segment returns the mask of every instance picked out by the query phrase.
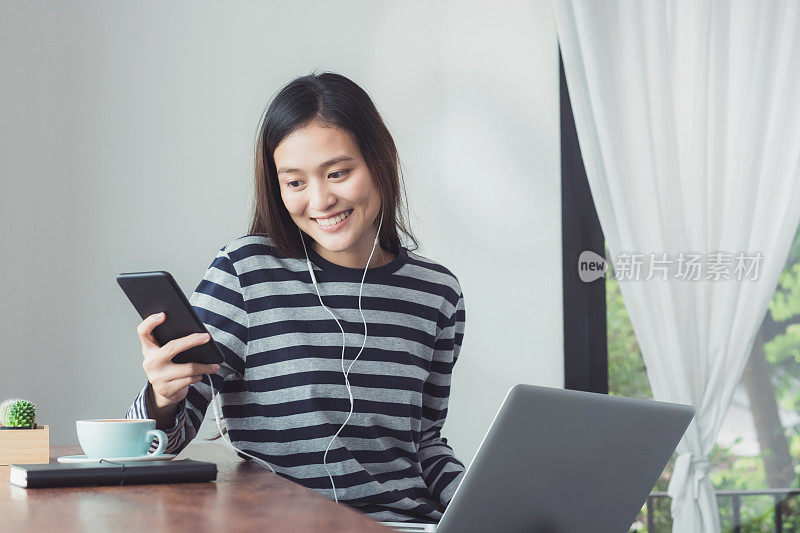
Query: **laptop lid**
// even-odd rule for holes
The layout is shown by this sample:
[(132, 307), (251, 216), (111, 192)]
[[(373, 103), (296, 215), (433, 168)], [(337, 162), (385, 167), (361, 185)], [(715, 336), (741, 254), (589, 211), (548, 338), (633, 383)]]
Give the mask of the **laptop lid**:
[(498, 532), (603, 532), (626, 533), (662, 472), (694, 415), (694, 408), (685, 405), (521, 384), (510, 389), (437, 527), (437, 533)]

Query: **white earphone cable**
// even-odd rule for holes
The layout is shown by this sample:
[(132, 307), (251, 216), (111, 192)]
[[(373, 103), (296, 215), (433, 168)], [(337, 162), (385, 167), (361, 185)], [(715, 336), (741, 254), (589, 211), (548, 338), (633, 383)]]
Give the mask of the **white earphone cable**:
[[(368, 267), (377, 245), (382, 225), (382, 215), (376, 237), (362, 277), (359, 293), (359, 309), (364, 325), (364, 340), (361, 348), (345, 372), (344, 365), (344, 360), (346, 341), (344, 330), (337, 318), (323, 303), (304, 240), (301, 230), (301, 237), (311, 278), (318, 296), (320, 303), (334, 319), (342, 332), (343, 337), (342, 358), (342, 369), (350, 401), (350, 411), (345, 421), (333, 437), (326, 448), (323, 458), (323, 463), (331, 483), (336, 503), (339, 503), (334, 482), (326, 462), (330, 446), (348, 422), (354, 412), (354, 401), (348, 376), (351, 368), (362, 352), (366, 344), (367, 334), (367, 325), (361, 303), (363, 286)], [(211, 396), (210, 401), (218, 430), (223, 441), (233, 450), (254, 460), (270, 469), (274, 473), (276, 473), (273, 467), (265, 461), (235, 447), (230, 440), (227, 434), (223, 434), (220, 422), (220, 416), (215, 399), (219, 397), (214, 388), (210, 375), (206, 374), (209, 378), (209, 383), (211, 390)]]
[(352, 393), (348, 376), (352, 366), (358, 358), (365, 347), (367, 336), (367, 324), (363, 312), (361, 304), (361, 300), (363, 285), (369, 264), (374, 253), (380, 233), (380, 229), (382, 225), (382, 217), (381, 215), (378, 231), (362, 277), (359, 293), (359, 310), (361, 314), (364, 325), (364, 340), (361, 349), (345, 371), (344, 366), (344, 360), (346, 340), (345, 334), (343, 328), (338, 320), (332, 312), (323, 303), (321, 297), (313, 270), (301, 232), (301, 238), (306, 256), (308, 268), (319, 299), (320, 303), (334, 319), (342, 332), (343, 337), (342, 358), (342, 371), (344, 375), (350, 401), (350, 411), (345, 421), (333, 437), (326, 448), (323, 458), (323, 463), (332, 485), (335, 500), (338, 504), (338, 499), (334, 482), (331, 474), (327, 466), (327, 454), (333, 442), (347, 423), (351, 417), (354, 409), (354, 400)]

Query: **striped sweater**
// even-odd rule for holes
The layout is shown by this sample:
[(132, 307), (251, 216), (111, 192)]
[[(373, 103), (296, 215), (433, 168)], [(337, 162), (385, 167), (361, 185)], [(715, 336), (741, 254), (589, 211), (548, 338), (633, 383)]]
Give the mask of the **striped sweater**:
[[(339, 500), (380, 521), (438, 521), (442, 516), (436, 504), (448, 505), (465, 471), (441, 432), (447, 412), (452, 371), (462, 344), (465, 321), (464, 299), (457, 277), (446, 268), (401, 246), (390, 263), (367, 271), (362, 293), (362, 309), (368, 325), (366, 345), (348, 375), (354, 400), (353, 415), (328, 452), (327, 463)], [(211, 376), (215, 390), (219, 391), (230, 439), (237, 448), (269, 462), (279, 474), (334, 500), (334, 495), (322, 458), (327, 445), (349, 414), (350, 402), (342, 371), (342, 330), (319, 302), (305, 259), (287, 258), (278, 252), (268, 237), (247, 234), (220, 249), (189, 301), (226, 357), (219, 374)], [(348, 268), (326, 261), (309, 246), (308, 250), (323, 302), (336, 315), (346, 334), (345, 369), (350, 365), (364, 341), (364, 325), (357, 305), (363, 269)], [(167, 453), (177, 453), (195, 437), (211, 399), (207, 376), (203, 381), (191, 386), (185, 399), (179, 403), (174, 426), (165, 430), (168, 436)], [(127, 418), (150, 418), (144, 402), (149, 383), (144, 386), (128, 412)]]

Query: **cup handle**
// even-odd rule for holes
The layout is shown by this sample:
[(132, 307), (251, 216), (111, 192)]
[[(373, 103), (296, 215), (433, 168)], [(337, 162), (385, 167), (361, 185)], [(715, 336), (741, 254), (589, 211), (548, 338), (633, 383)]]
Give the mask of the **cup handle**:
[(153, 430), (148, 430), (146, 434), (146, 438), (149, 443), (153, 443), (152, 442), (153, 437), (158, 437), (158, 441), (159, 441), (157, 449), (153, 453), (147, 455), (162, 455), (166, 449), (168, 440), (166, 434), (160, 430), (155, 429)]

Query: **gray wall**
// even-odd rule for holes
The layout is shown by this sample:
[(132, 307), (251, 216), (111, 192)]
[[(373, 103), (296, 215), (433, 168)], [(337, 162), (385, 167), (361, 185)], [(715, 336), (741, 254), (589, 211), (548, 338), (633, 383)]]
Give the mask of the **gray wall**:
[(422, 244), (419, 252), (446, 265), (461, 279), (468, 319), (462, 353), (454, 372), (450, 411), (444, 431), (460, 458), (470, 462), (507, 389), (516, 382), (563, 386), (557, 46), (552, 8), (548, 0), (525, 0), (488, 8), (480, 2), (230, 2), (215, 4), (187, 2), (3, 2), (0, 6), (0, 136), (2, 250), (0, 260), (4, 282), (0, 321), (3, 349), (0, 397), (23, 396), (37, 403), (39, 423), (50, 424), (52, 444), (76, 443), (74, 419), (122, 416), (145, 380), (135, 326), (140, 319), (114, 281), (120, 271), (168, 269), (190, 295), (220, 246), (246, 232), (250, 214), (253, 141), (259, 116), (275, 92), (293, 77), (317, 70), (333, 70), (353, 78), (371, 95), (395, 137), (404, 166), (413, 227)]

